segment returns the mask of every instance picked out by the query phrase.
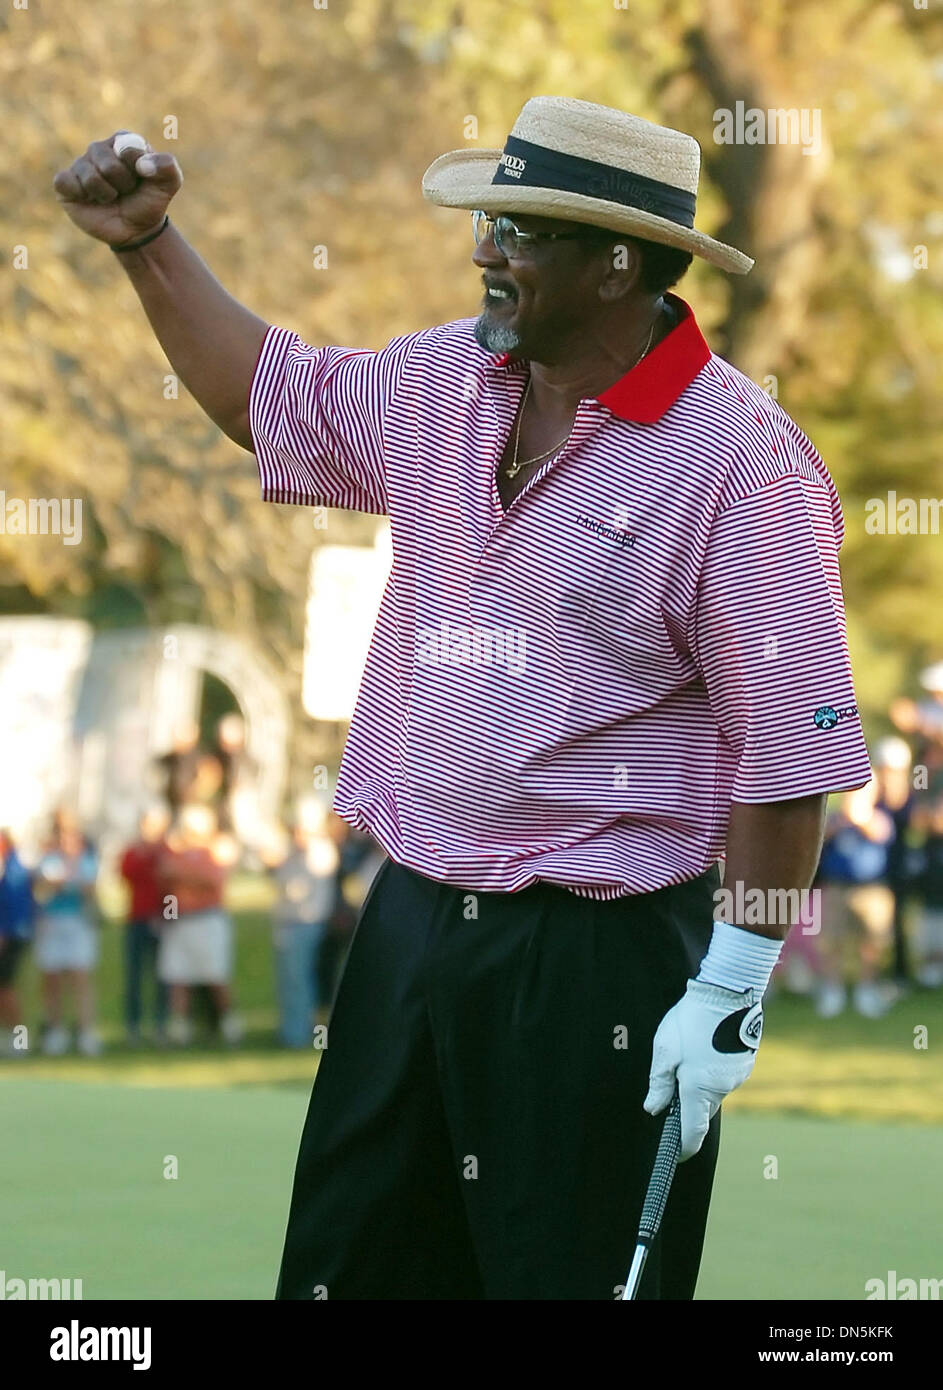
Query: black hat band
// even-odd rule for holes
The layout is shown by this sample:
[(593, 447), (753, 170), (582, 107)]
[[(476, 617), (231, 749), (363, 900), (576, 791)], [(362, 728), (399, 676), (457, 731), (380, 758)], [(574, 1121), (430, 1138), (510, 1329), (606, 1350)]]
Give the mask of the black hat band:
[(653, 214), (689, 229), (693, 229), (696, 200), (695, 195), (672, 185), (595, 161), (557, 151), (510, 136), (491, 184), (524, 186), (571, 193), (616, 203)]

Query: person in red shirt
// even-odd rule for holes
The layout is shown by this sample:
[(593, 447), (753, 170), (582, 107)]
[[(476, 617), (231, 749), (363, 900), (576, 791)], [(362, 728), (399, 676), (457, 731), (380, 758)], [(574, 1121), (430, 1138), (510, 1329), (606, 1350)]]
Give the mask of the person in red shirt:
[(162, 1042), (165, 1038), (167, 1015), (167, 989), (157, 975), (157, 961), (162, 900), (156, 873), (157, 859), (164, 849), (169, 816), (162, 807), (153, 807), (142, 815), (139, 822), (139, 838), (125, 850), (120, 863), (120, 873), (131, 891), (124, 937), (124, 1008), (127, 1041), (134, 1046), (140, 1041), (143, 1012), (142, 994), (145, 978), (149, 980), (148, 992), (152, 994), (155, 1041)]
[(167, 1035), (173, 1043), (184, 1044), (191, 1038), (190, 997), (192, 985), (209, 985), (218, 1012), (220, 1032), (227, 1043), (237, 1043), (242, 1035), (242, 1024), (233, 1011), (230, 984), (232, 972), (232, 923), (223, 905), (226, 856), (224, 838), (217, 834), (216, 817), (210, 808), (196, 804), (183, 807), (177, 826), (170, 833), (156, 863), (156, 876), (162, 899), (162, 917), (158, 975), (168, 987), (170, 1015)]

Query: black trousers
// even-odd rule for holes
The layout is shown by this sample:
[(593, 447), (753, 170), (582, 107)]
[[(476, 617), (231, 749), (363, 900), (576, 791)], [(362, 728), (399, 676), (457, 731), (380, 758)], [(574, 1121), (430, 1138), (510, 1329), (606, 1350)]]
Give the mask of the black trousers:
[[(444, 886), (389, 860), (380, 869), (363, 906), (331, 1019), (300, 1145), (277, 1299), (618, 1299), (633, 1254), (640, 1211), (663, 1122), (644, 1113), (654, 1031), (666, 1011), (679, 999), (709, 945), (717, 869), (684, 884), (607, 903), (583, 899), (553, 885), (537, 884), (517, 893), (485, 893)], [(696, 1284), (719, 1140), (719, 1114), (699, 1154), (679, 1167), (639, 1294), (646, 1299), (691, 1299)]]

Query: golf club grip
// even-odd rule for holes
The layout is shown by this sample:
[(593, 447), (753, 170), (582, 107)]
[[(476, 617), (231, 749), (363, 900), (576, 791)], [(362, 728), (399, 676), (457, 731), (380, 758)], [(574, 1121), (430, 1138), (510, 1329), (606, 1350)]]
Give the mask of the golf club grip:
[(681, 1118), (679, 1097), (676, 1090), (666, 1116), (648, 1187), (643, 1205), (639, 1228), (639, 1241), (648, 1244), (653, 1241), (659, 1230), (679, 1157), (681, 1138)]

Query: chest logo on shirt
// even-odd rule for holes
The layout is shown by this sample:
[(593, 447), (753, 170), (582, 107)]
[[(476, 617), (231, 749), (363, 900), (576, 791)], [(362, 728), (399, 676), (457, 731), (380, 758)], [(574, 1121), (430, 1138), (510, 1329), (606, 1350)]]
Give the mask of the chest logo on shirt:
[(636, 536), (623, 527), (594, 518), (583, 512), (579, 512), (576, 519), (578, 524), (593, 532), (601, 538), (612, 540), (622, 549), (634, 547), (636, 540)]

